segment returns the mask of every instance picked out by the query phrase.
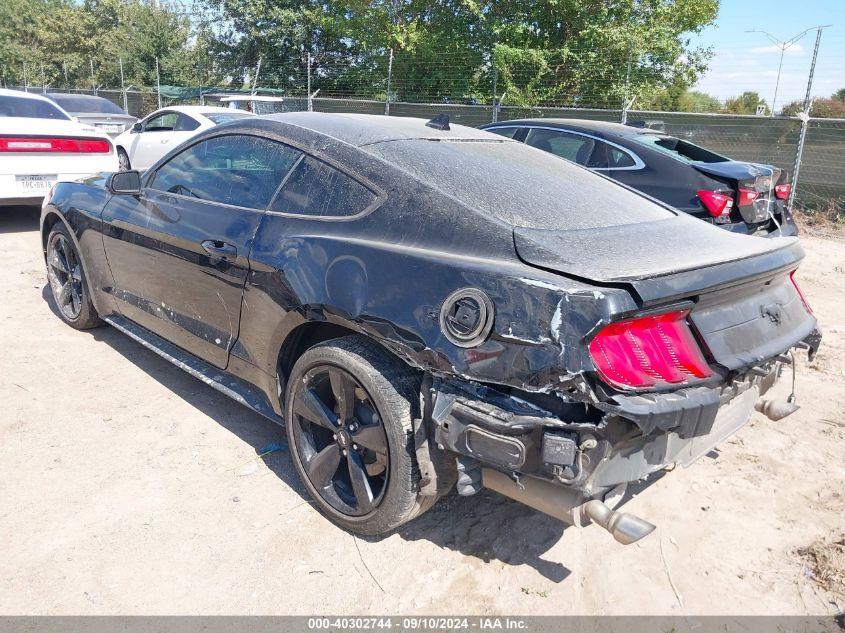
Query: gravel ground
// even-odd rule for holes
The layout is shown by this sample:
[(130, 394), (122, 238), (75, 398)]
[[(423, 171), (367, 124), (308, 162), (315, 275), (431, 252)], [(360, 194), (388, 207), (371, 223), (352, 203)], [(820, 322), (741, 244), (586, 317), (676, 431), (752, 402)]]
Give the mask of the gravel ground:
[[(108, 327), (82, 333), (65, 326), (51, 310), (39, 246), (36, 209), (1, 209), (0, 220), (0, 364), (0, 464), (0, 614), (425, 614), (820, 614), (840, 612), (845, 606), (815, 581), (812, 565), (796, 551), (820, 540), (837, 541), (845, 531), (845, 415), (845, 343), (845, 242), (806, 237), (807, 259), (798, 276), (826, 332), (822, 350), (814, 364), (799, 362), (798, 389), (801, 411), (778, 423), (756, 416), (736, 437), (688, 469), (672, 471), (628, 503), (627, 508), (658, 525), (656, 532), (634, 546), (622, 547), (600, 528), (574, 529), (489, 492), (468, 498), (448, 497), (417, 521), (382, 539), (357, 539), (324, 520), (308, 502), (284, 450), (259, 457), (260, 448), (281, 440), (280, 430)], [(776, 388), (785, 397), (788, 380)]]

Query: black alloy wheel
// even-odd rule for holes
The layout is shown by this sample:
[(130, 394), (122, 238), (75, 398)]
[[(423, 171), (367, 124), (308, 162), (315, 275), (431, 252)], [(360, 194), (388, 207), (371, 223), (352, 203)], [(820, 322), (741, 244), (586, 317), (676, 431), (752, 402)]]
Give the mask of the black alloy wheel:
[(294, 465), (316, 507), (334, 523), (352, 532), (370, 535), (383, 534), (411, 520), (431, 507), (441, 494), (420, 495), (420, 476), (414, 442), (413, 421), (418, 415), (420, 396), (420, 374), (374, 342), (362, 336), (354, 335), (326, 341), (310, 348), (299, 358), (285, 381), (285, 422)]
[(296, 393), (293, 405), (293, 432), (296, 436), (296, 447), (308, 478), (323, 499), (337, 511), (350, 516), (361, 516), (373, 511), (382, 500), (389, 478), (389, 452), (384, 425), (369, 395), (352, 375), (340, 367), (320, 365), (308, 371)]
[(48, 281), (55, 304), (63, 321), (77, 329), (86, 329), (98, 326), (102, 323), (90, 298), (80, 257), (63, 224), (57, 224), (50, 233), (47, 240), (46, 260)]

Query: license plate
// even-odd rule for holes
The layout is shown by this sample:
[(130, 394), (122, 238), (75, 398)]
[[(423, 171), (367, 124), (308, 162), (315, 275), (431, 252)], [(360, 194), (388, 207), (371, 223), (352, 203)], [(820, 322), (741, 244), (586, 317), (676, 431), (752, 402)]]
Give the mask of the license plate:
[(48, 192), (53, 184), (57, 181), (57, 175), (53, 174), (54, 175), (18, 175), (15, 177), (17, 182), (23, 191)]
[(96, 127), (108, 133), (119, 133), (123, 131), (123, 125), (119, 124), (101, 124)]

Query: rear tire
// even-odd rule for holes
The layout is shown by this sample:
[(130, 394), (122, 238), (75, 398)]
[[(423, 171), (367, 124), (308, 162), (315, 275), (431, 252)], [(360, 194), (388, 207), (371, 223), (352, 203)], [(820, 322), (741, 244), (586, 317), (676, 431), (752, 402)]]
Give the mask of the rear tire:
[(72, 239), (64, 224), (57, 222), (48, 235), (47, 244), (47, 274), (50, 287), (59, 315), (65, 323), (76, 329), (83, 330), (100, 326), (102, 322), (91, 300), (89, 288), (84, 272), (81, 259)]
[(437, 497), (419, 495), (419, 472), (416, 462), (411, 418), (418, 407), (419, 375), (375, 344), (360, 336), (351, 336), (329, 341), (308, 349), (295, 364), (287, 383), (285, 413), (287, 435), (295, 468), (318, 509), (334, 523), (352, 532), (367, 535), (383, 534), (417, 517), (433, 505)]

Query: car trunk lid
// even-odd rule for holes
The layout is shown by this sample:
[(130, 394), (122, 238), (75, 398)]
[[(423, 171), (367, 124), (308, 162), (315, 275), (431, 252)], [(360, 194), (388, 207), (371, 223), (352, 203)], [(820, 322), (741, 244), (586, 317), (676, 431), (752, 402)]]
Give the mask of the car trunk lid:
[(591, 284), (624, 287), (632, 291), (644, 310), (662, 309), (683, 300), (694, 301), (689, 317), (713, 360), (730, 370), (753, 365), (784, 352), (810, 334), (816, 326), (815, 318), (804, 308), (802, 299), (790, 277), (803, 257), (801, 246), (795, 238), (762, 239), (730, 233), (693, 219), (680, 218), (586, 231), (544, 231), (517, 228), (513, 232), (518, 256), (528, 264), (558, 272)]
[[(743, 220), (750, 224), (757, 224), (763, 222), (780, 213), (775, 192), (775, 187), (780, 181), (782, 170), (773, 166), (736, 161), (713, 162), (697, 162), (691, 163), (695, 169), (707, 175), (722, 179), (731, 181), (731, 186), (735, 188), (737, 197), (735, 201), (739, 212)], [(751, 194), (739, 195), (739, 188)]]

